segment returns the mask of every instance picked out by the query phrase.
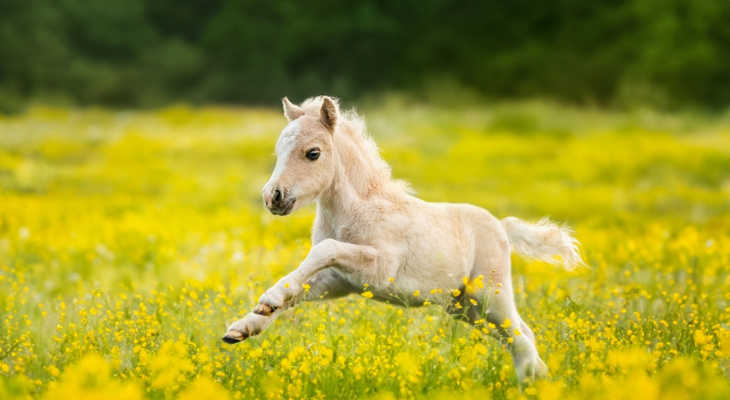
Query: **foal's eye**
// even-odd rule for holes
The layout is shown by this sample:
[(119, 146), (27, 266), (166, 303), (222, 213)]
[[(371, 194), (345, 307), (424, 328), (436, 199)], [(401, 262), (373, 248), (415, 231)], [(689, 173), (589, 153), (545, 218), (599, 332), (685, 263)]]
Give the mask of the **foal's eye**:
[(309, 160), (314, 161), (318, 159), (320, 155), (320, 149), (318, 148), (315, 148), (311, 149), (307, 152), (306, 156)]

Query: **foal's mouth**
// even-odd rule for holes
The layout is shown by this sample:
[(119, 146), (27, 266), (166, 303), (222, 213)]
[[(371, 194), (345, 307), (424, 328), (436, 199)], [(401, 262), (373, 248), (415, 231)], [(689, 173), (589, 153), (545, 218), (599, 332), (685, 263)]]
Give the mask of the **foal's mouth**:
[(296, 200), (297, 199), (292, 199), (286, 207), (282, 209), (274, 208), (269, 209), (272, 214), (280, 216), (285, 216), (289, 214), (290, 214), (294, 207)]

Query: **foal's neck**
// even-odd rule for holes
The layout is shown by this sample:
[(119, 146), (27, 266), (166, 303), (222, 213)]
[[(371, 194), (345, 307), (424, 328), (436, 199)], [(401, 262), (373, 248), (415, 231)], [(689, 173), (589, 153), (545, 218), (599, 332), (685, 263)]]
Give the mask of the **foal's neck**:
[(361, 204), (365, 200), (381, 194), (387, 186), (390, 179), (388, 172), (382, 170), (382, 164), (375, 162), (371, 157), (354, 138), (342, 133), (337, 139), (335, 147), (336, 155), (335, 177), (331, 185), (319, 199), (319, 205), (330, 217), (336, 217), (347, 214)]

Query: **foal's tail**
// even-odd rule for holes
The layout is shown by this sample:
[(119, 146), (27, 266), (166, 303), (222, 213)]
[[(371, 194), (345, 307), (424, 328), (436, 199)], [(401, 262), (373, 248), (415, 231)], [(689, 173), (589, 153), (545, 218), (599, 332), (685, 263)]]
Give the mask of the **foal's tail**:
[(536, 224), (527, 223), (514, 217), (507, 217), (500, 221), (507, 233), (509, 241), (514, 251), (522, 257), (535, 259), (552, 264), (562, 264), (566, 270), (571, 271), (580, 266), (585, 266), (578, 249), (579, 241), (570, 235), (574, 232), (563, 226), (559, 226), (545, 217)]

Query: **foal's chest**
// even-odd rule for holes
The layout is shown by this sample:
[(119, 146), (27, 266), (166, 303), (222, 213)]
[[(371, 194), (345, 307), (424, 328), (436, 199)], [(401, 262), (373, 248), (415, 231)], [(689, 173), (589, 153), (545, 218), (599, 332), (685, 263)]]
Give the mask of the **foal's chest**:
[(322, 230), (322, 238), (331, 238), (341, 242), (352, 243), (368, 243), (372, 232), (372, 224), (368, 223), (364, 223), (354, 218), (324, 218), (319, 227), (315, 226), (315, 229), (318, 228)]
[(343, 224), (332, 228), (335, 236), (334, 239), (342, 242), (351, 243), (361, 243), (363, 239), (363, 231), (362, 226), (358, 226), (351, 224)]

